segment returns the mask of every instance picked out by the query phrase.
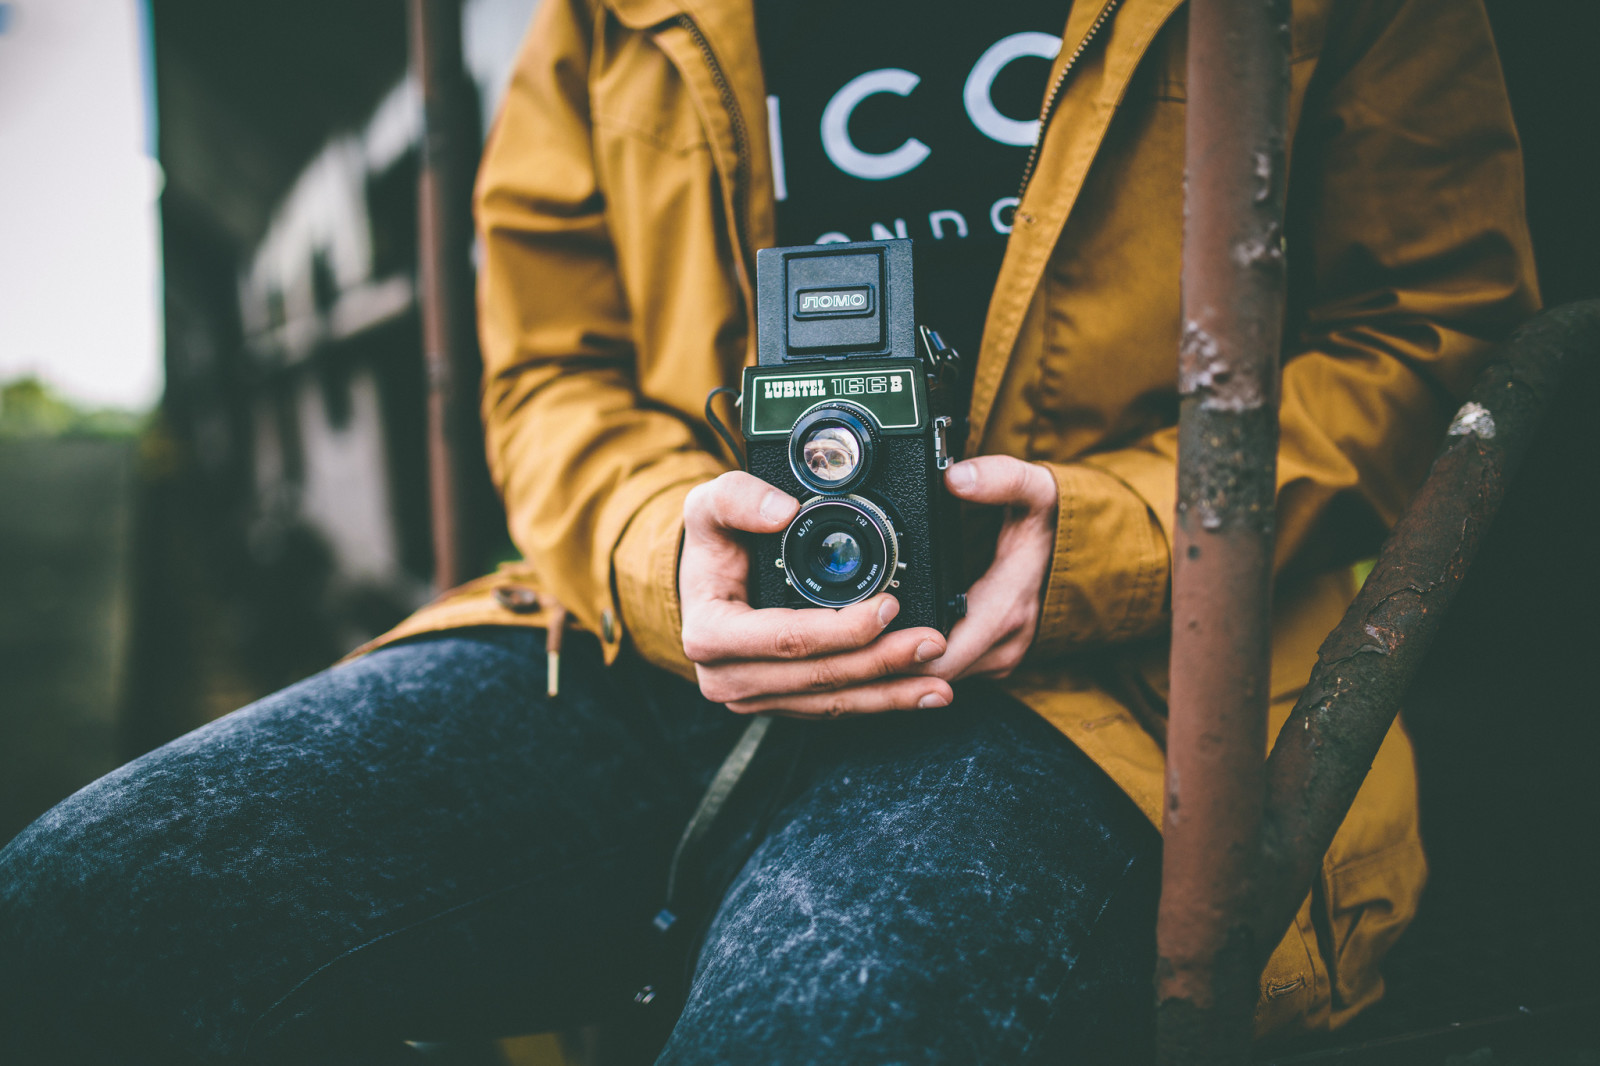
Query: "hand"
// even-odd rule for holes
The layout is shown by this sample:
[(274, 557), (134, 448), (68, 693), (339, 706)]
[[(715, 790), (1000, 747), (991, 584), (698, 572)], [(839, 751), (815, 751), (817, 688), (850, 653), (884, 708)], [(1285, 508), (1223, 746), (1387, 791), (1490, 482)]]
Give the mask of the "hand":
[(948, 705), (953, 693), (943, 677), (917, 675), (912, 672), (945, 652), (946, 640), (936, 629), (920, 628), (884, 633), (900, 607), (893, 595), (881, 594), (841, 609), (751, 608), (747, 593), (749, 557), (739, 533), (775, 533), (784, 530), (800, 506), (795, 499), (746, 472), (730, 472), (693, 489), (684, 501), (685, 534), (678, 572), (685, 654), (695, 665), (701, 691), (707, 698), (742, 713), (771, 712), (803, 717), (830, 716)]
[(951, 630), (945, 655), (921, 667), (921, 672), (951, 681), (970, 676), (1005, 677), (1020, 664), (1035, 636), (1053, 552), (1059, 502), (1057, 483), (1047, 467), (1010, 456), (981, 456), (954, 464), (946, 471), (946, 485), (954, 496), (969, 503), (1004, 506), (1008, 509), (999, 535), (993, 563), (967, 592), (967, 613)]

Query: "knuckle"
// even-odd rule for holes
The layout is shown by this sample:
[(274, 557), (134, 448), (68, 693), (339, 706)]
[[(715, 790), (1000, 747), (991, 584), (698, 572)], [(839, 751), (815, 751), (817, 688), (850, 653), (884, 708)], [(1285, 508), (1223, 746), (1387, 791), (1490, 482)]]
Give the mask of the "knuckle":
[(822, 708), (822, 714), (827, 717), (834, 718), (842, 716), (849, 710), (848, 701), (843, 693), (835, 693), (826, 700)]
[(812, 666), (809, 687), (816, 691), (837, 689), (843, 681), (838, 663), (832, 658), (817, 660)]
[(1059, 492), (1055, 477), (1042, 463), (1028, 464), (1028, 472), (1032, 483), (1031, 492), (1037, 507), (1045, 512), (1053, 508), (1058, 504)]
[(813, 653), (814, 641), (798, 619), (787, 621), (775, 633), (775, 649), (778, 656), (784, 658), (807, 658)]
[(739, 694), (724, 676), (714, 671), (704, 671), (699, 674), (700, 688), (703, 696), (708, 700), (715, 703), (726, 703), (735, 699)]
[(876, 638), (883, 628), (878, 622), (876, 611), (863, 611), (854, 620), (848, 630), (850, 638), (857, 646), (864, 645)]
[(728, 527), (734, 515), (738, 487), (738, 472), (730, 471), (722, 474), (704, 486), (707, 491), (705, 502), (711, 520), (719, 527)]
[(691, 663), (700, 664), (711, 660), (709, 645), (698, 628), (692, 629), (685, 627), (682, 638), (682, 645), (685, 656)]
[(684, 513), (686, 518), (699, 518), (704, 516), (709, 509), (714, 491), (715, 481), (698, 484), (687, 493), (684, 499)]

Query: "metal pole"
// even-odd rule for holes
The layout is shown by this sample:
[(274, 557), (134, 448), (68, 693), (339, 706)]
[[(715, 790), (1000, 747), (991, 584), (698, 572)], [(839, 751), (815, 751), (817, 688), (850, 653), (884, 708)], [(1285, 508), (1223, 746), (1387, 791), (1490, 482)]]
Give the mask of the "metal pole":
[(1518, 329), (1457, 414), (1426, 481), (1397, 522), (1357, 598), (1320, 648), (1317, 666), (1277, 740), (1266, 766), (1267, 796), (1262, 845), (1258, 965), (1290, 925), (1397, 712), (1399, 702), (1431, 644), (1547, 406), (1567, 372), (1582, 360), (1600, 359), (1600, 299), (1550, 311)]
[(1288, 88), (1288, 0), (1190, 0), (1189, 17), (1185, 240), (1183, 256), (1183, 333), (1179, 356), (1180, 413), (1177, 510), (1172, 583), (1173, 632), (1164, 832), (1163, 886), (1158, 918), (1157, 1047), (1161, 1063), (1242, 1063), (1249, 1055), (1260, 965), (1253, 929), (1269, 684), (1270, 593), (1274, 538), (1278, 376), (1285, 292), (1282, 240)]
[(464, 518), (465, 458), (480, 439), (475, 419), (469, 417), (462, 389), (465, 337), (472, 327), (473, 308), (467, 270), (471, 236), (470, 207), (470, 125), (461, 118), (471, 103), (462, 53), (460, 0), (409, 0), (411, 64), (422, 95), (424, 118), (419, 181), (419, 267), (427, 393), (428, 458), (435, 587), (442, 589), (457, 585), (465, 575), (472, 546)]

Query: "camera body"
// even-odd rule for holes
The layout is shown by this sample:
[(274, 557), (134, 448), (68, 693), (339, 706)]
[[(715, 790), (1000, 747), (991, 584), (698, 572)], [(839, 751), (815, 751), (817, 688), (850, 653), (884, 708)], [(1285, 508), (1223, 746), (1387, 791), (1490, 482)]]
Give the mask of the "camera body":
[(766, 249), (757, 251), (758, 365), (744, 369), (740, 406), (749, 472), (802, 500), (801, 510), (783, 533), (754, 537), (749, 592), (754, 607), (843, 607), (887, 589), (898, 598), (901, 610), (889, 628), (929, 626), (947, 633), (964, 611), (957, 504), (942, 484), (957, 436), (961, 370), (959, 356), (926, 327), (918, 329), (914, 307), (911, 240), (893, 240)]

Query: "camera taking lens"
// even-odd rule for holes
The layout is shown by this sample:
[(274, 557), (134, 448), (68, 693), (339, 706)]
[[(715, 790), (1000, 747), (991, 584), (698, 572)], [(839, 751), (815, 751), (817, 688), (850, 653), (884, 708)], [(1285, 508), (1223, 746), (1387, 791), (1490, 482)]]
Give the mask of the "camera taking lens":
[(855, 495), (830, 498), (817, 497), (805, 503), (784, 535), (781, 564), (787, 569), (793, 586), (805, 599), (820, 606), (839, 608), (866, 599), (886, 586), (898, 563), (898, 539), (887, 514), (869, 501)]
[(847, 532), (836, 531), (821, 539), (816, 554), (816, 560), (822, 572), (836, 580), (848, 580), (859, 570), (861, 561), (861, 548), (859, 542)]

